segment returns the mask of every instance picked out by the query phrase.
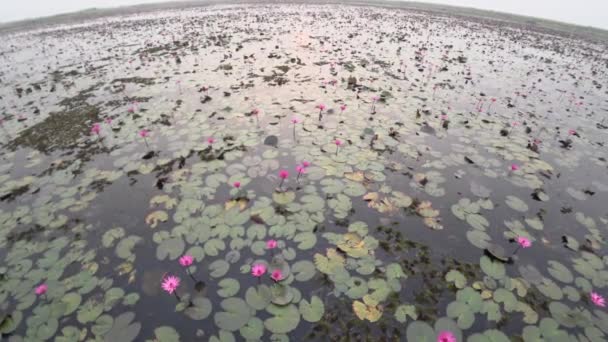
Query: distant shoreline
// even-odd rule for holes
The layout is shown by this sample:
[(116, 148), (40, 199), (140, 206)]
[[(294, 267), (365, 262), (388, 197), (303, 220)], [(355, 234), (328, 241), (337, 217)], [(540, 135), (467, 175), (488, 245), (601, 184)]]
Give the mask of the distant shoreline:
[(599, 43), (608, 44), (608, 30), (587, 26), (583, 26), (545, 19), (479, 9), (464, 7), (404, 1), (376, 0), (361, 1), (357, 0), (315, 0), (311, 1), (301, 0), (192, 0), (188, 1), (163, 2), (108, 8), (96, 8), (45, 17), (17, 21), (0, 24), (0, 34), (7, 34), (44, 28), (69, 23), (80, 23), (101, 18), (167, 10), (202, 7), (217, 5), (276, 4), (302, 4), (321, 5), (325, 4), (395, 8), (469, 19), (493, 22), (542, 33), (558, 35), (565, 37), (581, 38)]

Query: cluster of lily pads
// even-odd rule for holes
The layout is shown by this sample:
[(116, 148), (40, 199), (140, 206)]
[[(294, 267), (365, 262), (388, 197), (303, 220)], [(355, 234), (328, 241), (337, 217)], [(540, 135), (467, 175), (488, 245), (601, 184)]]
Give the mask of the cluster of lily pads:
[[(599, 142), (606, 127), (600, 116), (603, 81), (608, 77), (601, 64), (601, 45), (529, 32), (436, 15), (376, 8), (340, 6), (249, 5), (176, 10), (15, 34), (0, 51), (3, 74), (10, 86), (0, 89), (3, 137), (0, 152), (0, 254), (5, 262), (0, 269), (0, 337), (13, 341), (149, 341), (234, 340), (370, 339), (421, 341), (604, 341), (608, 332), (608, 315), (604, 309), (608, 274), (604, 235), (608, 221), (602, 205), (607, 189), (605, 152)], [(14, 63), (22, 47), (35, 52), (32, 60)], [(139, 25), (162, 32), (149, 38)]]

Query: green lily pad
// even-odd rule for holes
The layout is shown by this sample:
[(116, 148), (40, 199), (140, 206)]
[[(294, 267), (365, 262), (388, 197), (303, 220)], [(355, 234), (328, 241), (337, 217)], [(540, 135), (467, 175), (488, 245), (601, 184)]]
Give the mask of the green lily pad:
[(155, 329), (154, 332), (157, 341), (160, 342), (179, 342), (180, 340), (180, 336), (178, 332), (172, 327), (166, 326), (162, 326)]
[(305, 299), (301, 300), (299, 304), (300, 308), (300, 312), (304, 320), (312, 323), (317, 322), (322, 318), (324, 313), (325, 309), (324, 305), (320, 298), (316, 296), (312, 296), (309, 304)]
[(252, 314), (251, 310), (245, 301), (239, 298), (232, 297), (223, 300), (220, 305), (224, 311), (217, 312), (214, 316), (215, 323), (218, 327), (227, 331), (236, 331), (245, 325), (250, 319)]
[(218, 284), (220, 288), (218, 291), (218, 295), (225, 298), (233, 296), (238, 292), (240, 288), (240, 284), (239, 283), (236, 279), (230, 278), (226, 278), (221, 280)]
[(113, 325), (111, 329), (104, 337), (104, 341), (107, 342), (119, 341), (120, 342), (129, 342), (134, 341), (139, 334), (141, 328), (141, 324), (137, 322), (132, 324), (133, 319), (135, 318), (135, 314), (132, 312), (125, 312), (116, 317), (114, 321)]
[(184, 314), (194, 320), (201, 320), (205, 319), (209, 316), (212, 311), (212, 303), (208, 298), (197, 296), (191, 300), (191, 305), (184, 309)]
[(273, 317), (266, 319), (264, 322), (265, 327), (270, 331), (275, 334), (285, 334), (295, 329), (298, 325), (300, 321), (300, 313), (298, 309), (295, 305), (291, 304), (286, 306), (278, 306), (271, 304), (266, 309)]
[(409, 316), (413, 319), (416, 320), (418, 317), (415, 306), (411, 305), (399, 305), (395, 310), (395, 318), (398, 322), (403, 323), (405, 323), (407, 319), (407, 316)]
[(262, 310), (266, 308), (271, 302), (272, 298), (272, 294), (270, 288), (266, 285), (263, 284), (256, 287), (250, 287), (246, 292), (245, 296), (247, 304), (252, 308), (256, 310)]

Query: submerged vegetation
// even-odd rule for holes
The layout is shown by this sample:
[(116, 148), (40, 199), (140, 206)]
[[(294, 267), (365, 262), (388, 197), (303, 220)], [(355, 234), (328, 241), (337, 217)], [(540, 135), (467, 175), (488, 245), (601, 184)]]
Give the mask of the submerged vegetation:
[(136, 14), (7, 35), (0, 51), (0, 133), (0, 257), (0, 337), (9, 341), (300, 341), (304, 340), (513, 341), (605, 341), (607, 333), (608, 258), (606, 252), (608, 177), (606, 173), (607, 60), (605, 46), (478, 20), (374, 7), (293, 4), (212, 6)]

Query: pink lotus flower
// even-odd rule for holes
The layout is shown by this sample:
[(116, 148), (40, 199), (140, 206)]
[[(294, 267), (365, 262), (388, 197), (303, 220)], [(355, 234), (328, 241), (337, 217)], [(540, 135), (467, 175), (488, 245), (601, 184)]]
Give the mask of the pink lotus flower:
[(297, 165), (296, 167), (296, 172), (297, 170), (298, 174), (300, 174), (304, 173), (306, 170), (306, 168), (302, 165)]
[(510, 167), (511, 171), (516, 171), (520, 169), (520, 167), (516, 164), (512, 164)]
[(139, 131), (139, 136), (144, 138), (149, 136), (149, 131), (145, 129), (143, 129)]
[(498, 100), (496, 98), (492, 98), (491, 100), (492, 102), (496, 102)]
[(326, 106), (323, 104), (319, 104), (318, 103), (317, 108), (321, 111), (325, 110)]
[(99, 123), (94, 123), (91, 129), (91, 133), (99, 135), (101, 130), (101, 127)]
[(284, 179), (288, 178), (289, 174), (290, 173), (286, 170), (281, 170), (279, 173), (279, 177), (284, 180)]
[(306, 161), (302, 161), (302, 166), (305, 167), (305, 168), (310, 166), (310, 162)]
[(440, 117), (441, 120), (444, 121), (448, 119), (448, 116), (446, 114), (442, 114)]
[(260, 111), (258, 111), (260, 110), (256, 108), (254, 109), (253, 109), (251, 113), (254, 115), (258, 115)]
[(569, 129), (568, 132), (569, 135), (575, 135), (577, 134), (576, 130), (572, 129)]
[(528, 248), (531, 247), (531, 242), (528, 238), (520, 236), (521, 237), (517, 237), (517, 242), (520, 246), (524, 248)]
[(36, 295), (42, 295), (46, 293), (48, 289), (48, 285), (44, 284), (41, 284), (35, 288), (35, 291)]
[(340, 106), (341, 111), (343, 112), (343, 111), (348, 107), (344, 104)]
[(237, 181), (233, 183), (233, 186), (238, 189), (240, 188), (241, 184), (239, 181)]
[(252, 270), (251, 272), (253, 276), (258, 277), (260, 277), (266, 273), (266, 266), (263, 264), (255, 264), (254, 266), (253, 264)]
[(438, 336), (437, 338), (437, 342), (457, 342), (457, 340), (453, 333), (449, 331), (441, 331)]
[(277, 247), (277, 241), (273, 239), (271, 239), (266, 242), (266, 248), (269, 249), (273, 249)]
[(282, 271), (279, 269), (274, 269), (271, 274), (271, 278), (276, 282), (277, 282), (283, 279)]
[(338, 145), (338, 147), (342, 145), (342, 141), (338, 139), (337, 138), (334, 142), (337, 147)]
[(375, 96), (372, 97), (373, 102), (377, 102), (380, 98), (381, 97)]
[(109, 118), (107, 118), (103, 121), (106, 121), (104, 122), (110, 125), (112, 124), (113, 120), (114, 119), (107, 117)]
[(209, 144), (213, 144), (215, 141), (216, 140), (212, 137), (209, 137), (207, 140), (207, 141)]
[(300, 122), (298, 118), (296, 117), (294, 117), (291, 119), (291, 123), (295, 125), (296, 124), (298, 124)]
[(128, 113), (134, 113), (134, 111), (135, 111), (133, 107), (129, 107), (128, 109)]
[(180, 284), (180, 278), (175, 276), (169, 276), (164, 278), (162, 283), (161, 286), (163, 290), (170, 294), (173, 294), (179, 286)]
[(604, 297), (597, 293), (591, 291), (590, 296), (592, 303), (600, 307), (605, 307), (605, 301)]
[(178, 259), (181, 266), (186, 267), (192, 265), (193, 261), (193, 257), (189, 255), (184, 255)]

